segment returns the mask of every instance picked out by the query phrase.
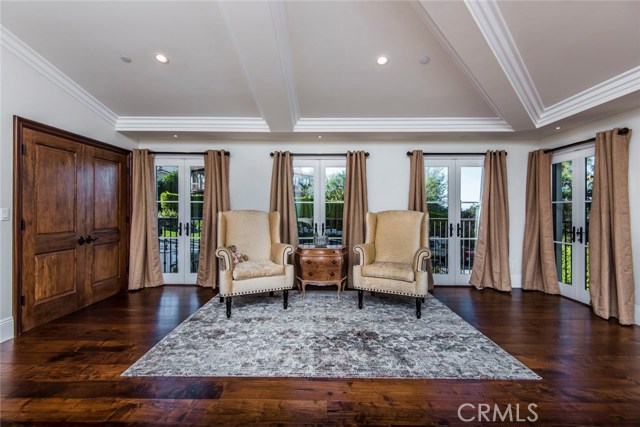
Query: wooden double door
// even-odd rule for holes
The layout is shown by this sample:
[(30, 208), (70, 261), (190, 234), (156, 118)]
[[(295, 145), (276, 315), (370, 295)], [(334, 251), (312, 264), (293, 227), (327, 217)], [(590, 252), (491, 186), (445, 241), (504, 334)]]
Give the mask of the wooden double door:
[(20, 333), (111, 296), (125, 289), (128, 243), (127, 230), (128, 182), (127, 175), (128, 153), (115, 147), (111, 148), (63, 132), (18, 122), (20, 159), (19, 163), (20, 207), (19, 229), (20, 235), (19, 297), (18, 308), (20, 315), (18, 329)]

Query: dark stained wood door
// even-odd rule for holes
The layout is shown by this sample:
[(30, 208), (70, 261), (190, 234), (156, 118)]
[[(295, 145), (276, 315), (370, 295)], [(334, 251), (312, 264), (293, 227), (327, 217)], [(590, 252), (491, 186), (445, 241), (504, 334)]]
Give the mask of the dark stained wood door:
[(106, 298), (126, 289), (128, 252), (128, 236), (127, 223), (129, 182), (127, 172), (128, 154), (123, 150), (104, 148), (91, 140), (86, 145), (81, 137), (41, 125), (34, 124), (34, 128), (20, 125), (21, 156), (16, 168), (19, 178), (20, 203), (15, 212), (21, 212), (20, 240), (17, 246), (19, 255), (17, 294), (22, 298), (17, 305), (20, 320), (18, 329), (20, 333)]
[(126, 170), (126, 157), (117, 153), (93, 147), (86, 147), (87, 176), (88, 180), (85, 206), (87, 211), (85, 228), (89, 242), (85, 247), (87, 264), (85, 285), (89, 303), (97, 302), (120, 291), (125, 274), (127, 249), (126, 222), (127, 187)]
[(23, 138), (24, 146), (22, 192), (24, 230), (22, 234), (22, 264), (21, 277), (23, 301), (22, 312), (22, 327), (24, 331), (74, 311), (85, 298), (84, 293), (84, 248), (77, 242), (83, 231), (85, 210), (85, 193), (82, 189), (84, 179), (83, 146), (68, 140), (28, 129), (24, 129)]

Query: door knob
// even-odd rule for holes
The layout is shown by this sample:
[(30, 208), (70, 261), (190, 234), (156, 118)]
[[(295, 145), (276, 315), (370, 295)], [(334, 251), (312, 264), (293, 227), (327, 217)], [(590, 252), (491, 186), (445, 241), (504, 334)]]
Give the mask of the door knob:
[(87, 243), (90, 243), (94, 241), (96, 241), (99, 239), (97, 238), (93, 238), (92, 236), (88, 235), (87, 235), (85, 239), (86, 244)]
[(80, 237), (79, 237), (77, 241), (78, 243), (78, 245), (82, 245), (87, 242), (86, 241), (84, 237), (82, 236)]

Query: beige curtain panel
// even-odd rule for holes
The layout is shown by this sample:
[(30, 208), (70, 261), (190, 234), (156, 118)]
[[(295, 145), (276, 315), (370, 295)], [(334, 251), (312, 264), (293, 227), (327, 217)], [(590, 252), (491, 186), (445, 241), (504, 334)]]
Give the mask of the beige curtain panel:
[(348, 275), (348, 287), (352, 287), (353, 283), (352, 279), (353, 267), (357, 262), (357, 256), (353, 250), (354, 246), (365, 242), (366, 215), (368, 211), (367, 177), (366, 170), (366, 154), (363, 150), (356, 152), (347, 152), (346, 159), (346, 170), (344, 200), (343, 223), (343, 243), (348, 249), (349, 258)]
[(507, 180), (506, 151), (487, 151), (484, 162), (484, 175), (480, 219), (475, 259), (470, 280), (470, 284), (478, 288), (488, 287), (501, 291), (511, 291), (511, 284), (509, 262), (509, 213)]
[[(410, 179), (409, 202), (408, 209), (425, 213), (428, 219), (429, 214), (427, 206), (426, 185), (425, 177), (424, 156), (422, 150), (413, 150), (410, 159)], [(428, 289), (431, 290), (434, 288), (434, 282), (432, 264), (431, 259), (427, 260), (428, 284)]]
[(298, 243), (297, 216), (295, 206), (293, 183), (293, 161), (290, 151), (274, 152), (272, 175), (270, 201), (270, 212), (279, 212), (280, 218), (281, 242), (297, 245)]
[(606, 319), (616, 317), (622, 325), (634, 325), (634, 284), (630, 224), (630, 216), (628, 179), (630, 131), (625, 135), (619, 135), (618, 128), (611, 131), (601, 132), (596, 135), (595, 169), (594, 173), (593, 192), (589, 229), (589, 254), (590, 294), (593, 311), (599, 316)]
[(205, 190), (203, 202), (203, 214), (201, 231), (199, 260), (196, 283), (200, 286), (216, 288), (218, 275), (218, 260), (215, 254), (217, 246), (217, 230), (218, 212), (230, 210), (229, 191), (229, 159), (224, 150), (208, 150), (205, 155)]
[(522, 288), (526, 290), (536, 290), (551, 294), (560, 294), (556, 271), (553, 236), (553, 222), (551, 198), (551, 153), (545, 153), (543, 149), (529, 153), (528, 160), (526, 188), (526, 205), (525, 230), (523, 247), (522, 274)]
[(158, 235), (156, 196), (156, 187), (154, 169), (154, 156), (147, 150), (133, 150), (132, 161), (132, 210), (130, 240), (129, 269), (129, 290), (137, 290), (142, 288), (159, 286), (163, 284), (163, 278), (161, 268)]

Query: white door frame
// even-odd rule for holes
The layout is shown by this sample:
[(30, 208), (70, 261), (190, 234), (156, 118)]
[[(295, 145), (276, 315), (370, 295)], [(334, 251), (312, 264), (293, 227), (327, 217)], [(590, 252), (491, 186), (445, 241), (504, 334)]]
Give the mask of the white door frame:
[(425, 168), (430, 167), (444, 167), (448, 168), (448, 219), (446, 239), (441, 239), (447, 242), (448, 271), (444, 274), (434, 274), (434, 280), (437, 285), (467, 286), (471, 275), (462, 273), (460, 267), (462, 263), (462, 239), (458, 235), (458, 228), (462, 226), (461, 209), (462, 204), (461, 197), (461, 169), (464, 167), (483, 167), (483, 159), (479, 158), (451, 159), (443, 159), (432, 158), (423, 160)]

